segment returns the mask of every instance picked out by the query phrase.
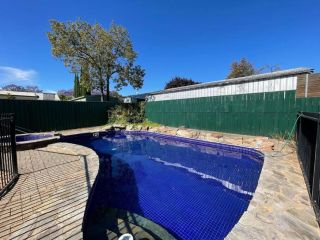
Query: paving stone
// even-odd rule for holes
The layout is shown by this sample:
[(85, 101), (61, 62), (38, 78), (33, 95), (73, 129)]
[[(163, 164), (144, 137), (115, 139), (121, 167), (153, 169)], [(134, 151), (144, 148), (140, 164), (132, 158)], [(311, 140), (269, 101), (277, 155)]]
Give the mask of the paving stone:
[(178, 129), (176, 132), (177, 137), (178, 136), (190, 138), (197, 138), (199, 135), (199, 131), (191, 130), (182, 129)]

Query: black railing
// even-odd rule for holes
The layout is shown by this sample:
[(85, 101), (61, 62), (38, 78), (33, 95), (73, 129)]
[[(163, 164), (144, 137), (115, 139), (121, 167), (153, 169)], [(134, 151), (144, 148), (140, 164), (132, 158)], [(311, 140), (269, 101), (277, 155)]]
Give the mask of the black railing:
[(15, 130), (15, 121), (14, 114), (10, 114), (4, 113), (6, 114), (0, 114), (0, 198), (6, 193), (15, 182), (18, 176), (17, 161), (16, 149)]
[(318, 223), (320, 224), (320, 214), (319, 210), (320, 202), (320, 144), (320, 113), (315, 113), (303, 112), (298, 115), (298, 119), (296, 136), (297, 144), (297, 151), (304, 175), (306, 184), (309, 192), (310, 197), (314, 207)]

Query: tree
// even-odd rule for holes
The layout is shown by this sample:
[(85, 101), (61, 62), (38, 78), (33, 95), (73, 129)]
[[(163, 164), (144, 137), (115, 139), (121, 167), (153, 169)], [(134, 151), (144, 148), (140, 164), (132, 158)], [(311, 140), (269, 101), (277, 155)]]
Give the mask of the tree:
[(58, 92), (57, 93), (61, 101), (66, 101), (71, 100), (73, 95), (73, 91), (72, 89), (68, 90), (65, 90), (61, 89), (63, 90), (58, 90)]
[(25, 89), (24, 87), (13, 84), (8, 84), (10, 85), (3, 86), (2, 89), (8, 91), (24, 91)]
[(164, 89), (176, 88), (179, 87), (191, 85), (197, 84), (200, 82), (196, 82), (190, 79), (185, 78), (181, 77), (175, 77), (167, 83), (166, 84)]
[(124, 86), (130, 85), (136, 89), (140, 89), (143, 84), (143, 78), (146, 72), (138, 65), (134, 65), (138, 53), (133, 50), (133, 46), (127, 31), (122, 27), (112, 23), (108, 32), (99, 24), (90, 25), (89, 23), (79, 20), (72, 22), (59, 22), (55, 20), (50, 20), (51, 30), (47, 35), (52, 46), (52, 54), (63, 61), (66, 66), (71, 68), (73, 72), (78, 72), (81, 67), (87, 66), (89, 70), (92, 83), (93, 86), (99, 89), (101, 96), (101, 101), (103, 101), (104, 90), (106, 90), (107, 100), (109, 100), (110, 90), (110, 81), (114, 81), (116, 90), (120, 90)]
[(113, 97), (111, 98), (116, 99), (121, 102), (123, 98), (123, 96), (116, 91), (110, 91), (110, 97)]
[(24, 91), (29, 92), (41, 93), (44, 91), (38, 88), (40, 87), (36, 86), (26, 86), (24, 89)]
[(13, 84), (8, 84), (10, 85), (3, 86), (2, 89), (8, 91), (14, 91), (29, 92), (33, 92), (40, 93), (44, 91), (38, 88), (40, 87), (36, 86), (27, 86), (25, 87)]
[(57, 94), (59, 95), (63, 95), (71, 97), (73, 96), (73, 90), (71, 89), (67, 90), (63, 89), (59, 90), (58, 90)]
[(81, 96), (81, 92), (80, 87), (79, 77), (78, 74), (75, 74), (74, 81), (74, 87), (73, 96), (76, 98)]
[(233, 62), (231, 66), (230, 72), (227, 77), (229, 79), (233, 78), (242, 77), (253, 75), (259, 73), (254, 67), (247, 59), (243, 58), (239, 61), (241, 62)]
[(58, 94), (60, 100), (63, 101), (68, 101), (72, 99), (72, 97), (61, 94)]
[(89, 71), (88, 66), (83, 66), (85, 67), (81, 67), (80, 74), (80, 84), (81, 94), (82, 96), (87, 95), (91, 95), (91, 91), (92, 87), (90, 79), (90, 75)]
[(280, 71), (281, 69), (281, 67), (277, 64), (275, 65), (266, 65), (259, 69), (259, 73), (268, 72), (273, 72)]

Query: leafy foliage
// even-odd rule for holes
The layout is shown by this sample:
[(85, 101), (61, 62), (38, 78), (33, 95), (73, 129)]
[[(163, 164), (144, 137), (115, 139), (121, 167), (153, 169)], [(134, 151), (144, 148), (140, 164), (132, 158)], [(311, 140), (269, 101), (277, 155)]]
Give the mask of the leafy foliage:
[(63, 101), (68, 101), (72, 99), (72, 97), (70, 96), (65, 95), (61, 94), (58, 94), (60, 100)]
[(75, 74), (74, 83), (74, 89), (73, 91), (74, 95), (73, 95), (75, 98), (87, 95), (91, 95), (91, 88), (90, 75), (87, 67), (81, 67), (80, 74), (80, 80), (78, 74)]
[(64, 95), (68, 97), (72, 97), (73, 95), (73, 90), (72, 89), (66, 90), (62, 89), (57, 91), (58, 95)]
[(228, 79), (242, 77), (253, 75), (259, 73), (254, 67), (247, 59), (243, 58), (239, 61), (241, 62), (233, 62), (231, 66), (230, 72), (227, 77)]
[(90, 75), (91, 86), (100, 90), (101, 97), (102, 102), (105, 89), (109, 101), (110, 81), (114, 81), (116, 90), (120, 90), (123, 87), (129, 85), (136, 89), (140, 89), (143, 84), (143, 78), (146, 72), (138, 65), (134, 65), (137, 54), (133, 49), (132, 43), (126, 30), (122, 27), (112, 23), (110, 29), (107, 31), (99, 24), (90, 25), (89, 23), (79, 20), (72, 22), (59, 22), (55, 20), (50, 20), (51, 30), (47, 35), (52, 46), (52, 54), (63, 61), (66, 66), (71, 68), (75, 72), (79, 72), (80, 67), (87, 68)]
[(79, 78), (78, 74), (75, 74), (74, 81), (74, 87), (73, 96), (76, 98), (81, 96), (80, 91), (81, 91), (80, 89), (80, 85)]
[(109, 123), (120, 123), (124, 124), (129, 123), (135, 124), (133, 123), (140, 123), (144, 122), (145, 118), (145, 105), (144, 101), (139, 103), (131, 104), (121, 104), (117, 105), (111, 110), (111, 114), (109, 117)]
[(3, 86), (2, 89), (8, 91), (14, 91), (29, 92), (33, 92), (40, 93), (44, 91), (38, 88), (40, 87), (36, 86), (27, 86), (25, 87), (13, 84), (8, 84), (10, 85)]
[(200, 82), (196, 82), (190, 79), (180, 77), (176, 77), (174, 78), (167, 83), (166, 84), (164, 89), (176, 88), (179, 87), (191, 85), (197, 84)]
[(72, 99), (73, 95), (73, 91), (72, 89), (68, 90), (62, 90), (64, 89), (60, 90), (57, 93), (61, 101), (67, 101)]
[(120, 102), (124, 101), (123, 100), (123, 96), (116, 91), (110, 91), (110, 97), (111, 97), (118, 100)]
[(280, 71), (281, 69), (281, 67), (280, 66), (276, 64), (277, 65), (266, 65), (259, 69), (258, 72), (261, 73), (266, 72), (264, 73), (271, 72)]
[(91, 95), (92, 83), (91, 85), (90, 76), (89, 70), (87, 65), (83, 66), (85, 67), (81, 67), (80, 74), (80, 91), (82, 96), (89, 95)]

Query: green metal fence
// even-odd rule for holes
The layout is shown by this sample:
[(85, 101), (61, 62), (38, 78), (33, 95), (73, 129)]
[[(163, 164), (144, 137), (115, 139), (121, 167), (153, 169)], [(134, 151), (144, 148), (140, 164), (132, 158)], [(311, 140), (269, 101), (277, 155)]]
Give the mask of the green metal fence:
[(311, 111), (318, 112), (320, 109), (320, 98), (295, 98), (295, 91), (281, 91), (276, 92), (248, 94), (227, 96), (204, 97), (200, 98), (149, 102), (146, 105), (146, 115), (149, 120), (169, 126), (177, 127), (182, 126), (189, 128), (201, 129), (225, 132), (258, 135), (264, 135), (283, 134), (291, 130), (292, 128), (298, 111)]
[(77, 128), (95, 126), (101, 125), (107, 123), (107, 110), (112, 107), (115, 103), (101, 102), (75, 102), (53, 101), (27, 100), (0, 100), (0, 113), (15, 113), (16, 119), (16, 126), (36, 132), (43, 131), (60, 130)]

